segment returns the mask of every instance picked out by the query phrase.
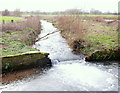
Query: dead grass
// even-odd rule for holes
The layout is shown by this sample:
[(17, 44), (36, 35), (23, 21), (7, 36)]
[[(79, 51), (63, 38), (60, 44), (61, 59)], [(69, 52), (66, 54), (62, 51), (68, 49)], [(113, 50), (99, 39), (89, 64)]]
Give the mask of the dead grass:
[(84, 35), (83, 30), (84, 32), (84, 30), (81, 18), (76, 16), (75, 17), (69, 16), (64, 16), (60, 17), (57, 19), (58, 23), (57, 25), (59, 25), (59, 28), (61, 31), (62, 36), (67, 39), (68, 43), (71, 44), (72, 44), (74, 40), (81, 39), (83, 39)]
[(40, 24), (39, 17), (30, 17), (26, 19), (25, 20), (11, 23), (12, 22), (7, 23), (2, 25), (2, 31), (6, 32), (10, 32), (13, 31), (11, 32), (16, 31), (21, 31), (25, 29), (26, 28), (31, 28), (37, 31), (40, 29)]
[(31, 47), (30, 46), (34, 44), (38, 35), (40, 32), (41, 26), (39, 17), (30, 17), (25, 20), (23, 21), (20, 21), (12, 23), (7, 23), (2, 25), (2, 35), (0, 39), (0, 47), (2, 47), (2, 50), (0, 52), (2, 52), (2, 55), (6, 55), (13, 54), (21, 53), (29, 51), (32, 51), (37, 50)]
[(117, 22), (113, 22), (109, 24), (106, 22), (105, 22), (103, 17), (89, 18), (91, 17), (81, 17), (83, 18), (76, 16), (78, 17), (70, 16), (61, 16), (63, 17), (58, 17), (58, 20), (55, 21), (57, 21), (56, 24), (59, 30), (61, 31), (61, 35), (66, 39), (68, 43), (75, 53), (81, 53), (87, 55), (88, 55), (97, 50), (109, 50), (114, 51), (117, 47), (118, 43), (118, 39), (117, 26), (118, 26)]
[(2, 25), (2, 31), (6, 33), (19, 32), (21, 32), (10, 36), (12, 37), (8, 39), (15, 39), (25, 43), (28, 45), (32, 45), (35, 41), (36, 37), (39, 33), (41, 28), (40, 22), (40, 18), (38, 17), (29, 17), (25, 20), (12, 23), (10, 22)]

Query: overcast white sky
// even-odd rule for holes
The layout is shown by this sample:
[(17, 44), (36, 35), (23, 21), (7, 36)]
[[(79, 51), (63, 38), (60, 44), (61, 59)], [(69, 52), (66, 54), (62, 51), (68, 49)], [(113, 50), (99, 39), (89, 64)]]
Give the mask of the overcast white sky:
[(63, 11), (67, 9), (76, 8), (85, 10), (89, 11), (92, 8), (100, 10), (104, 12), (106, 11), (117, 12), (118, 8), (118, 1), (120, 0), (0, 0), (0, 10), (8, 9), (10, 10), (19, 9), (23, 11), (34, 11), (38, 10), (43, 11), (51, 11), (49, 12), (56, 11)]

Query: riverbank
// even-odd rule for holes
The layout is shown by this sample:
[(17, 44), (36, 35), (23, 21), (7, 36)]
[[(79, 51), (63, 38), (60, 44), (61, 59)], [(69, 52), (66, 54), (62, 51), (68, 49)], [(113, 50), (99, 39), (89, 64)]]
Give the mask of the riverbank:
[(9, 55), (4, 57), (0, 57), (0, 61), (2, 58), (2, 69), (1, 68), (0, 70), (2, 70), (2, 79), (2, 83), (5, 84), (9, 83), (15, 80), (19, 80), (25, 78), (27, 78), (29, 76), (34, 75), (41, 71), (42, 71), (42, 69), (47, 67), (47, 68), (51, 66), (51, 61), (48, 57), (49, 54), (47, 53), (43, 53), (38, 51), (34, 51), (34, 52), (23, 53), (21, 54), (13, 55)]
[(36, 49), (32, 48), (31, 45), (33, 45), (35, 42), (36, 37), (37, 37), (40, 32), (41, 27), (39, 19), (39, 17), (28, 17), (30, 18), (25, 19), (27, 20), (21, 21), (10, 23), (2, 24), (2, 32), (0, 32), (1, 37), (0, 38), (0, 48), (3, 48), (0, 51), (2, 53), (1, 56), (11, 55), (15, 54), (22, 53), (30, 51), (36, 51)]
[[(86, 61), (99, 61), (114, 60), (120, 60), (120, 51), (118, 41), (118, 33), (120, 30), (118, 28), (118, 21), (105, 21), (105, 19), (97, 18), (86, 17), (82, 17), (82, 18), (78, 16), (75, 17), (71, 16), (64, 16), (60, 17), (48, 18), (49, 21), (53, 22), (54, 25), (61, 31), (61, 35), (66, 39), (70, 47), (73, 49), (74, 53), (78, 53), (77, 54), (81, 53), (85, 55), (86, 55)], [(106, 19), (109, 20), (109, 18)]]
[[(0, 50), (1, 54), (0, 56), (2, 72), (1, 72), (3, 76), (2, 75), (3, 80), (7, 82), (10, 82), (11, 79), (10, 79), (7, 81), (6, 78), (6, 77), (10, 76), (10, 73), (14, 74), (13, 75), (13, 77), (19, 76), (19, 73), (22, 71), (26, 73), (28, 72), (28, 74), (21, 76), (19, 77), (26, 77), (29, 73), (30, 71), (30, 74), (34, 74), (34, 70), (32, 71), (31, 72), (32, 68), (39, 68), (41, 69), (46, 66), (51, 65), (51, 62), (49, 58), (48, 57), (49, 54), (47, 53), (43, 53), (32, 47), (33, 43), (34, 45), (36, 41), (36, 39), (40, 33), (41, 27), (40, 18), (38, 17), (28, 17), (26, 20), (14, 22), (13, 23), (9, 22), (11, 23), (2, 24), (2, 32), (0, 32), (1, 37), (0, 38)], [(18, 79), (17, 77), (16, 79)], [(13, 79), (14, 81), (14, 78)]]
[(29, 76), (35, 75), (41, 70), (37, 68), (33, 68), (31, 69), (27, 69), (19, 71), (14, 72), (10, 72), (6, 75), (3, 75), (1, 81), (2, 79), (2, 84), (8, 84), (15, 81), (20, 80), (22, 80), (24, 78), (31, 77)]

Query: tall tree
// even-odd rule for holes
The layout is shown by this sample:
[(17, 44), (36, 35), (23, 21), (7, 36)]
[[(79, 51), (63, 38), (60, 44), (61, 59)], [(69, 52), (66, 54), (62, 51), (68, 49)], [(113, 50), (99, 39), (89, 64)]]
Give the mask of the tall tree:
[(2, 15), (5, 16), (9, 16), (10, 15), (10, 11), (9, 13), (8, 9), (4, 9), (6, 10), (2, 11)]
[(20, 9), (16, 9), (15, 11), (14, 9), (13, 15), (18, 17), (22, 16), (21, 15)]
[(90, 14), (96, 14), (94, 15), (101, 14), (102, 14), (102, 12), (98, 10), (96, 10), (92, 8), (90, 11)]
[(75, 15), (80, 14), (82, 14), (82, 10), (80, 9), (70, 9), (65, 11), (66, 14), (70, 14), (74, 15), (75, 13)]

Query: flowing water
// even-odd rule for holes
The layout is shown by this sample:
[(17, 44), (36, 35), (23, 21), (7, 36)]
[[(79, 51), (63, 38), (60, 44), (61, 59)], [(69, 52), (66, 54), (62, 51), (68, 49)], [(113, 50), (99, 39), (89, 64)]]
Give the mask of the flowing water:
[[(35, 43), (34, 47), (38, 49), (43, 52), (47, 52), (50, 53), (49, 57), (52, 61), (53, 66), (49, 69), (44, 71), (43, 73), (39, 73), (39, 74), (33, 77), (30, 77), (21, 81), (17, 81), (7, 85), (2, 86), (4, 91), (5, 90), (24, 91), (117, 91), (118, 89), (118, 68), (117, 64), (114, 63), (111, 65), (104, 66), (103, 64), (96, 64), (85, 62), (84, 57), (83, 55), (76, 55), (72, 53), (72, 51), (67, 44), (65, 40), (65, 39), (62, 38), (59, 31), (50, 23), (42, 20), (41, 22), (42, 24), (43, 29), (40, 34), (39, 37), (45, 37)], [(52, 33), (53, 34), (49, 34), (48, 36), (48, 33)], [(56, 32), (54, 33), (51, 32)]]

